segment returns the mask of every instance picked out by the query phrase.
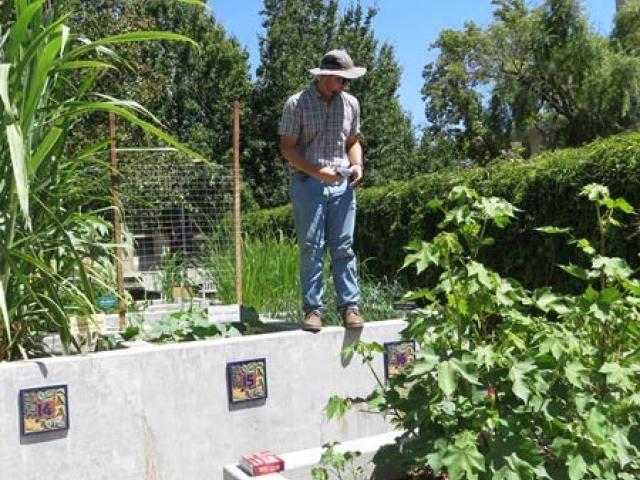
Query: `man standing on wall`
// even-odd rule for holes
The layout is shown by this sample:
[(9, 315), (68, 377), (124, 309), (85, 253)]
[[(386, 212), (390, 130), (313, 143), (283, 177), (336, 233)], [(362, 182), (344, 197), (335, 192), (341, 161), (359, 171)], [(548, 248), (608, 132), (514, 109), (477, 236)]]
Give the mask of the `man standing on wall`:
[(346, 328), (360, 328), (364, 324), (358, 309), (359, 291), (357, 276), (357, 261), (353, 248), (356, 206), (354, 190), (363, 178), (363, 153), (358, 138), (360, 131), (360, 107), (357, 99), (345, 91), (348, 82), (365, 74), (366, 68), (356, 66), (345, 50), (333, 50), (324, 55), (319, 67), (309, 70), (318, 79), (313, 86), (290, 97), (285, 103), (279, 129), (281, 154), (289, 161), (291, 174), (289, 193), (293, 206), (294, 218), (300, 254), (300, 278), (304, 316), (303, 329), (316, 332), (322, 328), (322, 318), (325, 312), (323, 300), (323, 260), (325, 243), (328, 247), (331, 257), (331, 269), (336, 292), (338, 308)]

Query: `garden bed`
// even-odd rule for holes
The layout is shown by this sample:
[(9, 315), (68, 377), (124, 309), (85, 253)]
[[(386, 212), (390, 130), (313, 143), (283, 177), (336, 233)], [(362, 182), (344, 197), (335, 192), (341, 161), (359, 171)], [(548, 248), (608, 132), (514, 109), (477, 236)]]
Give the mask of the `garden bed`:
[[(327, 421), (323, 411), (330, 395), (362, 395), (374, 388), (374, 380), (357, 357), (342, 359), (341, 350), (355, 340), (386, 342), (396, 340), (405, 323), (402, 319), (369, 323), (361, 330), (347, 331), (340, 327), (328, 327), (317, 335), (297, 331), (165, 345), (153, 345), (88, 355), (49, 358), (0, 364), (3, 386), (0, 392), (0, 469), (7, 478), (34, 479), (46, 477), (132, 480), (147, 479), (221, 479), (223, 466), (238, 460), (240, 455), (267, 448), (280, 452), (317, 447), (329, 441), (344, 441), (388, 432), (392, 428), (379, 416), (353, 412), (341, 421)], [(35, 435), (20, 435), (19, 390), (53, 385), (67, 385), (69, 429)], [(230, 403), (227, 388), (226, 368), (228, 363), (257, 358), (266, 358), (268, 393), (267, 398), (235, 404)], [(382, 371), (383, 361), (380, 355), (375, 366)]]

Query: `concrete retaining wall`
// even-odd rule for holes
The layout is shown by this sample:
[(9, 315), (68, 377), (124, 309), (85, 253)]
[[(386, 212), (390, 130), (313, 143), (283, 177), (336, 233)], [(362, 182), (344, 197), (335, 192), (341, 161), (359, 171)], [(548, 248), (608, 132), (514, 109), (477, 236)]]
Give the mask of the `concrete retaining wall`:
[[(343, 348), (356, 340), (385, 342), (397, 340), (404, 320), (367, 323), (364, 329), (347, 331), (339, 327), (330, 327), (317, 334), (295, 331), (227, 339), (168, 345), (147, 346), (89, 355), (0, 364), (0, 478), (27, 480), (49, 478), (72, 480), (221, 480), (224, 465), (237, 461), (240, 455), (265, 448), (285, 452), (317, 447), (328, 441), (343, 441), (389, 432), (392, 428), (376, 415), (352, 412), (341, 422), (324, 420), (323, 408), (331, 395), (367, 395), (374, 387), (374, 379), (358, 358), (343, 360), (340, 354)], [(18, 394), (20, 389), (57, 384), (68, 384), (70, 429), (65, 432), (26, 437), (20, 436)], [(226, 362), (266, 357), (269, 397), (265, 400), (232, 406), (228, 404), (226, 381)], [(376, 367), (382, 377), (383, 360), (379, 357)]]

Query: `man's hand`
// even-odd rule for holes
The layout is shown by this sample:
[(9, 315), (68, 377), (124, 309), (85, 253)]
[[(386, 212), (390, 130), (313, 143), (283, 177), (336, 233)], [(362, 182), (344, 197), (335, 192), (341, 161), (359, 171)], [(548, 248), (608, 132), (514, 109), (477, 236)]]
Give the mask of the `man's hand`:
[(337, 171), (330, 167), (323, 167), (316, 171), (316, 178), (324, 182), (332, 185), (338, 183), (343, 177), (336, 172)]
[(355, 188), (361, 183), (363, 176), (363, 166), (360, 164), (355, 164), (351, 166), (352, 174), (351, 179), (352, 177), (351, 186)]

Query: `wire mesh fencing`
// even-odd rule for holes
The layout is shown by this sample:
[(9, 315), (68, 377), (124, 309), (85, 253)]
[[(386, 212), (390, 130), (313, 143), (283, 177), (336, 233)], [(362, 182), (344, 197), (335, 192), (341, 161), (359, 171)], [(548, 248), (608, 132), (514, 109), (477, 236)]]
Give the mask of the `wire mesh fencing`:
[(125, 241), (128, 253), (125, 265), (125, 284), (135, 298), (158, 298), (173, 300), (197, 297), (212, 298), (224, 303), (232, 303), (233, 299), (221, 287), (235, 278), (234, 263), (227, 260), (234, 250), (234, 227), (233, 216), (234, 174), (229, 161), (221, 164), (206, 163), (169, 149), (140, 150), (120, 149), (118, 153)]

